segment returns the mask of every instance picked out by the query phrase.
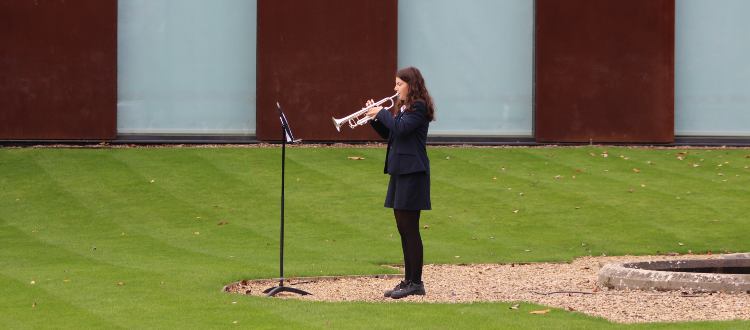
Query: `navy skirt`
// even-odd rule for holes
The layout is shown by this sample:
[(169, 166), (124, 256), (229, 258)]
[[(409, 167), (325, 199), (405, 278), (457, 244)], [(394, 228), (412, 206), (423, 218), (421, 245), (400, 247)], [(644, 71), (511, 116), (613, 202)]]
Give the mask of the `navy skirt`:
[(430, 189), (430, 176), (425, 172), (418, 172), (402, 175), (391, 175), (387, 191), (384, 207), (402, 210), (431, 210)]

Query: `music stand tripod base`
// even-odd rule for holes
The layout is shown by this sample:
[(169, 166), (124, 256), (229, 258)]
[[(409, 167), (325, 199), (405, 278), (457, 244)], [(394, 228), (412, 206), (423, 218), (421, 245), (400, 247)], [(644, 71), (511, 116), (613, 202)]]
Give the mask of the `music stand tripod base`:
[(280, 292), (290, 292), (297, 293), (303, 295), (312, 295), (311, 293), (298, 289), (281, 285), (275, 287), (269, 288), (263, 291), (263, 293), (266, 293), (266, 297), (271, 297)]

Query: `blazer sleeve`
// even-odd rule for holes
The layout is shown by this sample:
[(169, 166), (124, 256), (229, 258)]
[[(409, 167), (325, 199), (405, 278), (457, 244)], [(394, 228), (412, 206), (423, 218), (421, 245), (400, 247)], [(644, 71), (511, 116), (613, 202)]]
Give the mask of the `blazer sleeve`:
[(381, 123), (397, 136), (401, 136), (402, 137), (407, 135), (426, 121), (427, 121), (426, 110), (425, 106), (423, 102), (415, 102), (412, 106), (416, 111), (406, 111), (398, 122), (388, 111), (382, 110), (378, 113), (376, 117), (380, 123)]
[(384, 125), (381, 122), (373, 120), (368, 121), (372, 128), (384, 139), (389, 139), (390, 130)]

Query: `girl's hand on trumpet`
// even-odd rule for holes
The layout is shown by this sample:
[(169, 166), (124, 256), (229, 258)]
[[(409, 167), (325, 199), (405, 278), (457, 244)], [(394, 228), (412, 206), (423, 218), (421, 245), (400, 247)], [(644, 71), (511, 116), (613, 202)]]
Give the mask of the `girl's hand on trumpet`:
[[(382, 106), (378, 106), (372, 108), (367, 111), (366, 116), (372, 119), (374, 119), (376, 116), (383, 108)], [(366, 102), (366, 106), (370, 106), (371, 104), (375, 103), (374, 100), (371, 99)]]

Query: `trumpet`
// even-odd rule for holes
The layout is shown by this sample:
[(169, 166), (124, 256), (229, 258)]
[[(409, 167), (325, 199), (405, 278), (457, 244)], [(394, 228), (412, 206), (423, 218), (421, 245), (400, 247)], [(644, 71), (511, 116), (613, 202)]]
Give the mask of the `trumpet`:
[(340, 132), (340, 127), (347, 121), (352, 129), (358, 126), (366, 124), (370, 119), (370, 117), (364, 116), (363, 118), (357, 119), (359, 117), (367, 113), (368, 110), (374, 107), (379, 106), (389, 100), (391, 101), (391, 105), (384, 110), (388, 110), (394, 106), (395, 102), (395, 98), (399, 96), (397, 92), (396, 94), (390, 97), (385, 98), (366, 107), (350, 115), (340, 119), (332, 118), (338, 132)]

